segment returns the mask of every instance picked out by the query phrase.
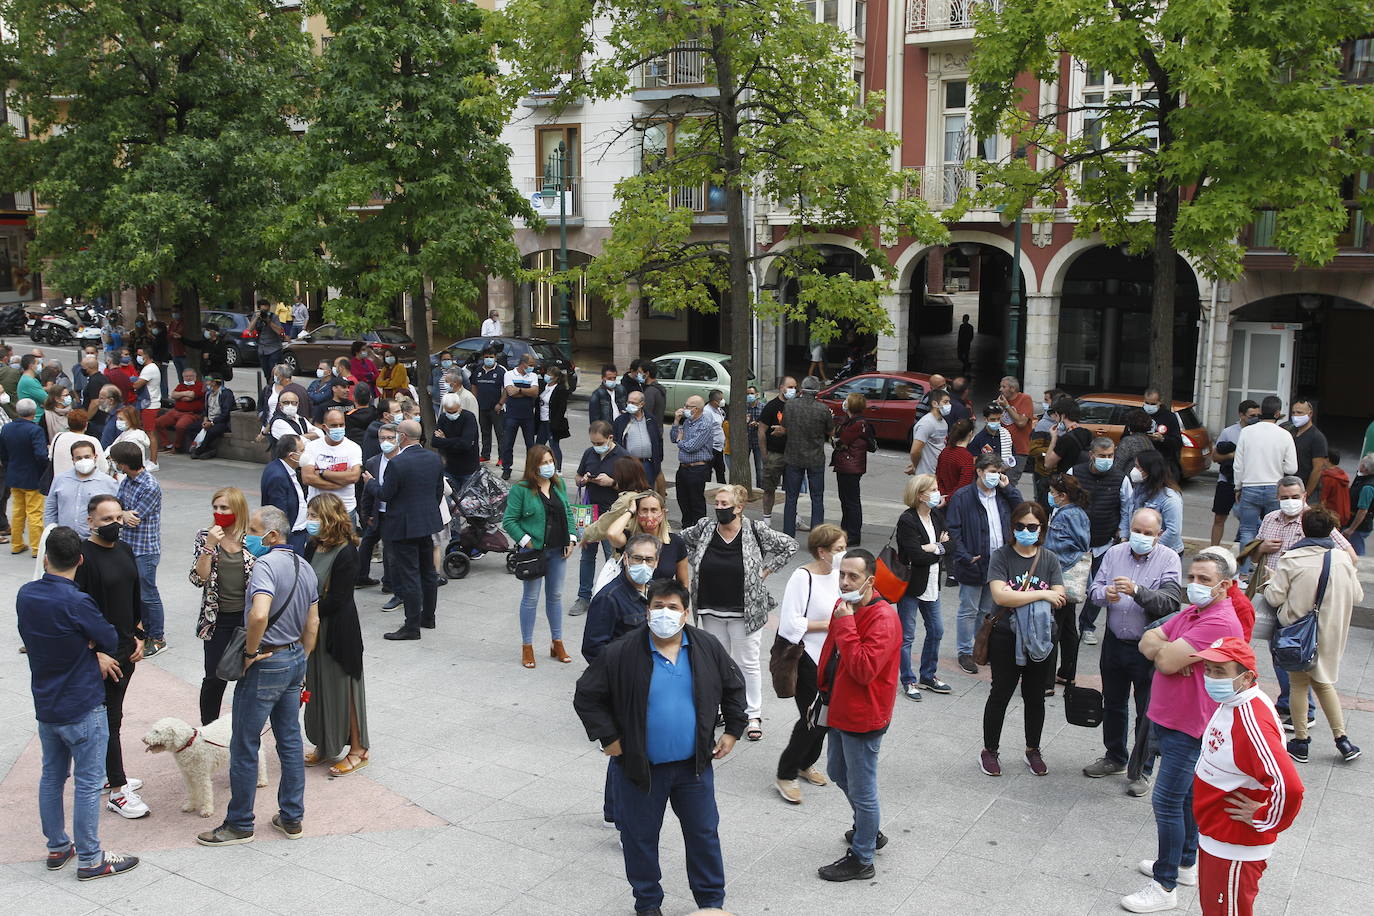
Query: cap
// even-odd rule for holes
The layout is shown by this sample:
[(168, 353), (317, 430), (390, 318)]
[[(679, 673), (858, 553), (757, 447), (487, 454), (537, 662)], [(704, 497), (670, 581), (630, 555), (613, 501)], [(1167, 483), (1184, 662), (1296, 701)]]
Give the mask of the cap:
[(803, 391), (819, 391), (821, 388), (821, 383), (819, 379), (814, 376), (807, 376), (803, 381), (801, 387)]
[(1250, 645), (1243, 639), (1236, 637), (1225, 637), (1214, 642), (1207, 648), (1196, 653), (1198, 657), (1207, 661), (1218, 662), (1236, 661), (1242, 664), (1246, 670), (1257, 671), (1255, 655)]

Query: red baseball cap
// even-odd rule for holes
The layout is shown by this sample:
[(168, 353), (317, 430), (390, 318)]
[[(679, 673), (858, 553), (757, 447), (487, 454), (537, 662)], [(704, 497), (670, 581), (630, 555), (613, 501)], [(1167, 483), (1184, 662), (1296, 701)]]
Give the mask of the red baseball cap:
[(1208, 647), (1196, 653), (1198, 657), (1207, 661), (1218, 662), (1235, 661), (1241, 663), (1248, 671), (1257, 671), (1255, 655), (1250, 645), (1243, 639), (1236, 637), (1227, 637), (1217, 640)]

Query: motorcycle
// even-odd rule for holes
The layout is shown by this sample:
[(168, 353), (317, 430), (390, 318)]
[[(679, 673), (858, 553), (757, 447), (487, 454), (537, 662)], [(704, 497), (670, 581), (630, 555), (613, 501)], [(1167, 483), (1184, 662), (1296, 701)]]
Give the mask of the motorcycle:
[(26, 316), (22, 305), (17, 303), (0, 307), (0, 335), (10, 335), (22, 333), (25, 329), (26, 323)]
[(99, 344), (101, 337), (99, 321), (91, 307), (65, 304), (45, 313), (30, 313), (29, 336), (35, 342), (44, 342), (57, 346), (75, 344), (82, 346), (91, 343)]
[(875, 372), (877, 371), (876, 351), (863, 353), (859, 358), (851, 354), (844, 365), (833, 375), (831, 383), (839, 382), (858, 375)]

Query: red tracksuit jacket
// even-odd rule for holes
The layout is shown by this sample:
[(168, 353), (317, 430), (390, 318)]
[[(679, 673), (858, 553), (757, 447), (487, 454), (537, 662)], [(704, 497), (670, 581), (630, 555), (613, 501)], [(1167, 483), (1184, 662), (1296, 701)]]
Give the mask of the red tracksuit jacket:
[[(831, 691), (827, 725), (847, 732), (864, 733), (886, 728), (891, 720), (896, 697), (902, 636), (900, 620), (893, 606), (875, 594), (872, 603), (857, 609), (853, 615), (833, 618), (820, 657), (818, 679), (821, 689)], [(840, 656), (833, 684), (827, 683), (825, 675), (830, 658), (837, 650)]]
[[(1200, 847), (1213, 856), (1227, 860), (1250, 861), (1267, 859), (1280, 832), (1290, 825), (1300, 810), (1304, 787), (1285, 749), (1282, 726), (1271, 700), (1258, 687), (1251, 687), (1219, 706), (1206, 726), (1195, 774), (1193, 803)], [(1226, 796), (1236, 791), (1264, 803), (1255, 813), (1253, 826), (1232, 819), (1226, 812)]]

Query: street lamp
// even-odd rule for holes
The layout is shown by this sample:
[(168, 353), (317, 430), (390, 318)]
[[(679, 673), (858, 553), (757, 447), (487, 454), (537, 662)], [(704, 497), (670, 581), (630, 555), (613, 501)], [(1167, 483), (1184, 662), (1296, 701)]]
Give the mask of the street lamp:
[[(1022, 301), (1021, 296), (1022, 280), (1020, 262), (1022, 239), (1022, 230), (1024, 207), (1017, 211), (1014, 227), (1013, 262), (1011, 274), (1011, 287), (1009, 299), (1008, 332), (1007, 350), (1004, 368), (1005, 375), (1021, 381), (1021, 370), (1020, 335)], [(1013, 159), (1023, 159), (1026, 155), (1026, 147), (1018, 147), (1012, 153)]]
[[(545, 171), (542, 194), (546, 199), (549, 194), (557, 194), (559, 202), (560, 247), (559, 256), (559, 272), (563, 281), (567, 280), (568, 263), (567, 214), (565, 190), (568, 180), (568, 156), (565, 142), (560, 140), (555, 151), (550, 156)], [(559, 323), (560, 345), (566, 359), (571, 357), (571, 320), (566, 282), (559, 282)]]

